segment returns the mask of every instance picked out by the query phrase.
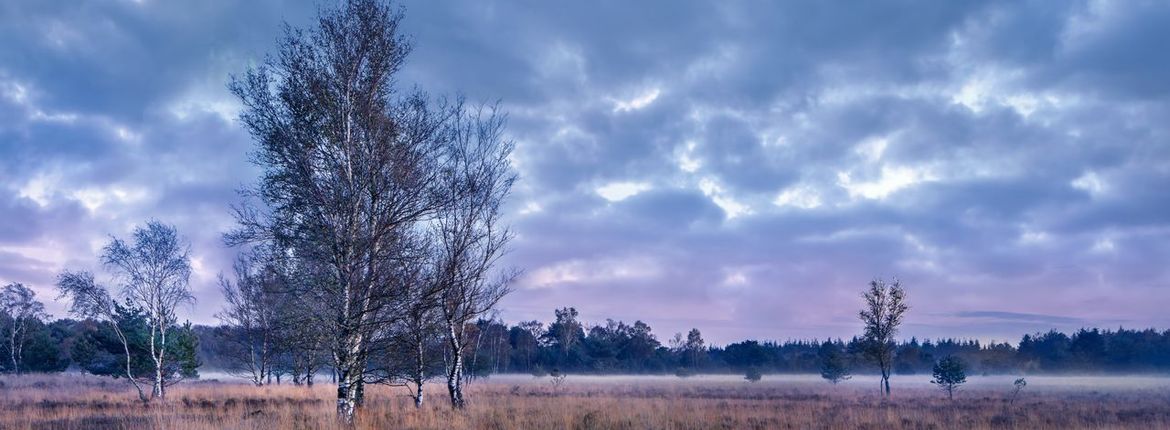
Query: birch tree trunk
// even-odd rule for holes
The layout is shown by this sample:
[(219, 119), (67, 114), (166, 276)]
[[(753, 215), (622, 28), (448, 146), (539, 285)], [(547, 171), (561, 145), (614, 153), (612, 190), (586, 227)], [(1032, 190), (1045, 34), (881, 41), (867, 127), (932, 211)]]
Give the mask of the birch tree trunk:
[(361, 353), (363, 338), (360, 334), (350, 331), (342, 334), (335, 361), (338, 375), (338, 387), (337, 412), (339, 420), (347, 424), (353, 424), (357, 408), (361, 405), (361, 392), (366, 363)]
[(424, 399), (424, 384), (426, 377), (424, 340), (421, 334), (416, 336), (415, 340), (416, 348), (416, 356), (414, 378), (414, 382), (416, 386), (415, 393), (413, 397), (416, 409), (422, 406)]
[(152, 326), (150, 341), (150, 350), (151, 358), (155, 368), (152, 392), (152, 398), (156, 399), (160, 399), (164, 398), (164, 392), (163, 381), (164, 377), (163, 356), (163, 346), (156, 343), (156, 329), (159, 333), (158, 339), (162, 339), (161, 330), (156, 326)]
[(461, 339), (452, 323), (448, 323), (448, 334), (452, 355), (451, 363), (448, 370), (447, 383), (451, 404), (454, 409), (462, 409), (465, 405), (462, 388), (463, 370), (463, 347)]
[(339, 375), (338, 382), (337, 414), (341, 420), (349, 424), (353, 424), (357, 405), (357, 379), (351, 370), (342, 370)]
[(115, 321), (111, 320), (111, 323), (124, 348), (125, 358), (125, 367), (127, 379), (132, 383), (136, 390), (140, 400), (144, 404), (149, 403), (149, 400), (141, 386), (133, 374), (131, 363), (131, 354), (128, 345), (128, 340), (120, 329)]
[(19, 367), (18, 360), (19, 354), (16, 341), (18, 328), (18, 319), (14, 316), (9, 338), (9, 348), (13, 373), (19, 373)]

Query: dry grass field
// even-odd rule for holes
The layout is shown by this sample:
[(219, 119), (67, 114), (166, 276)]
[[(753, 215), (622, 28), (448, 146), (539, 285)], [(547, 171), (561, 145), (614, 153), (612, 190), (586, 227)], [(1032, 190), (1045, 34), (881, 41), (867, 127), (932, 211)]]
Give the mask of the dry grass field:
[[(732, 376), (670, 377), (598, 377), (572, 376), (557, 390), (547, 380), (523, 376), (500, 376), (470, 384), (470, 404), (466, 411), (452, 411), (445, 405), (441, 385), (433, 385), (428, 407), (416, 411), (402, 388), (372, 387), (357, 424), (359, 428), (478, 429), (765, 429), (804, 428), (817, 429), (892, 428), (937, 429), (1033, 428), (1040, 429), (1094, 428), (1170, 428), (1170, 379), (1129, 377), (1029, 378), (1029, 385), (1013, 405), (1008, 405), (1012, 377), (976, 377), (950, 402), (922, 376), (894, 378), (895, 396), (887, 401), (878, 396), (876, 380), (862, 376), (835, 387), (812, 376), (768, 376), (760, 383), (748, 383)], [(167, 402), (143, 407), (123, 381), (75, 375), (0, 377), (0, 429), (339, 429), (333, 418), (332, 388), (326, 384), (310, 389), (285, 385), (259, 388), (237, 383), (204, 381), (174, 386)]]

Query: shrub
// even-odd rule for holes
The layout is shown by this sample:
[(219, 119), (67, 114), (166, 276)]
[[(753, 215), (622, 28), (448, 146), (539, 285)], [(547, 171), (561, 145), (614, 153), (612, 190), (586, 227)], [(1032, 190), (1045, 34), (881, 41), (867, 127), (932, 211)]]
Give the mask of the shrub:
[(933, 368), (933, 378), (930, 382), (937, 385), (948, 394), (948, 398), (953, 399), (953, 392), (962, 384), (966, 382), (966, 365), (959, 357), (949, 356), (936, 362)]
[(846, 366), (844, 355), (837, 346), (829, 342), (825, 342), (822, 346), (819, 352), (821, 363), (821, 376), (833, 384), (837, 384), (841, 381), (850, 379), (851, 375), (847, 365)]
[(1014, 389), (1013, 394), (1009, 403), (1009, 404), (1013, 404), (1016, 399), (1021, 391), (1026, 387), (1027, 383), (1026, 379), (1022, 377), (1015, 380), (1013, 384)]
[(762, 380), (762, 374), (758, 367), (748, 367), (745, 373), (745, 380), (753, 383)]
[(568, 376), (562, 373), (555, 367), (549, 374), (551, 378), (551, 383), (553, 387), (554, 392), (559, 392), (563, 385), (567, 377)]

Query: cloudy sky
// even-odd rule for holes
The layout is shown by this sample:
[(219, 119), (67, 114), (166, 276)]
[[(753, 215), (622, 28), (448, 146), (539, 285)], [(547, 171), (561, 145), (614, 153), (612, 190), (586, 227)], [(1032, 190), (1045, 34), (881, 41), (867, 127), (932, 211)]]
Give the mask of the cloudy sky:
[[(441, 94), (465, 93), (472, 101), (500, 101), (511, 116), (507, 133), (518, 143), (514, 159), (522, 178), (512, 199), (510, 220), (519, 235), (508, 261), (527, 272), (500, 308), (504, 320), (551, 319), (555, 307), (576, 306), (586, 321), (645, 319), (662, 339), (696, 326), (712, 341), (847, 336), (858, 333), (859, 293), (873, 276), (902, 278), (913, 306), (904, 335), (1017, 340), (1022, 333), (1053, 328), (1170, 326), (1170, 101), (1170, 5), (1165, 2), (664, 2), (427, 1), (407, 1), (405, 27), (416, 47), (399, 81)], [(212, 323), (221, 302), (214, 280), (235, 255), (219, 238), (233, 223), (228, 207), (258, 172), (245, 158), (253, 143), (235, 119), (240, 107), (224, 84), (271, 51), (284, 23), (309, 25), (317, 7), (305, 2), (208, 0), (195, 2), (15, 0), (0, 4), (0, 283), (21, 282), (35, 289), (55, 316), (66, 316), (51, 283), (59, 270), (95, 268), (98, 248), (151, 217), (177, 225), (193, 244), (197, 304), (181, 312), (195, 322)]]

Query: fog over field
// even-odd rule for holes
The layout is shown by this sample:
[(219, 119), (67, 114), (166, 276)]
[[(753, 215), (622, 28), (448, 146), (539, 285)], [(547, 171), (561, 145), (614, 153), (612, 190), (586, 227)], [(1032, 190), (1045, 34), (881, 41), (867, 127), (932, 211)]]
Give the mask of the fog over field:
[[(747, 382), (741, 374), (702, 374), (681, 378), (671, 375), (635, 375), (625, 374), (603, 375), (569, 375), (566, 379), (566, 384), (577, 386), (588, 386), (661, 387), (665, 386), (690, 387), (716, 386), (729, 387), (757, 387), (810, 388), (823, 389), (826, 383), (819, 374), (768, 374), (755, 384)], [(1158, 374), (1154, 375), (1039, 375), (1026, 377), (1028, 392), (1046, 393), (1095, 391), (1126, 392), (1170, 392), (1170, 375)], [(962, 390), (982, 393), (989, 392), (1010, 392), (1018, 375), (971, 375)], [(487, 385), (533, 387), (546, 387), (551, 383), (548, 377), (536, 377), (526, 374), (494, 374), (472, 381), (473, 385)], [(850, 379), (841, 382), (832, 388), (850, 391), (872, 391), (877, 396), (880, 375), (853, 375)], [(898, 389), (908, 389), (920, 394), (922, 390), (937, 391), (937, 386), (931, 383), (931, 375), (898, 375), (894, 383)], [(247, 379), (222, 372), (201, 372), (201, 380), (212, 380), (230, 383), (248, 383)]]
[[(1165, 406), (1170, 397), (1166, 377), (1031, 377), (1027, 390), (1013, 398), (1010, 379), (1002, 377), (975, 377), (952, 401), (917, 376), (898, 378), (896, 396), (884, 399), (876, 389), (877, 379), (862, 376), (835, 386), (801, 375), (768, 376), (754, 384), (726, 374), (684, 378), (657, 376), (569, 376), (564, 384), (554, 388), (549, 379), (520, 375), (497, 375), (467, 385), (472, 401), (461, 412), (436, 404), (416, 410), (403, 387), (370, 386), (367, 412), (357, 417), (358, 428), (520, 428), (583, 427), (629, 429), (662, 428), (824, 428), (831, 429), (876, 428), (1055, 429), (1082, 428), (1160, 428), (1170, 425), (1170, 413)], [(0, 376), (8, 390), (0, 398), (0, 427), (16, 429), (49, 428), (174, 428), (197, 429), (232, 428), (348, 428), (333, 419), (330, 401), (332, 388), (324, 385), (313, 388), (271, 385), (259, 388), (240, 383), (191, 383), (177, 387), (169, 404), (154, 408), (135, 407), (125, 384), (110, 384), (106, 378), (74, 375), (62, 378)], [(442, 387), (432, 387), (427, 394), (442, 395)]]
[[(1133, 375), (1115, 376), (1085, 375), (1050, 376), (1027, 376), (1029, 391), (1088, 390), (1106, 391), (1113, 390), (1149, 390), (1170, 391), (1170, 375)], [(571, 384), (655, 385), (723, 385), (750, 384), (740, 375), (697, 375), (684, 378), (665, 375), (569, 375)], [(810, 374), (788, 375), (790, 374), (765, 375), (758, 383), (763, 386), (823, 386), (826, 382), (818, 375)], [(1013, 381), (1020, 377), (1016, 375), (989, 375), (985, 376), (969, 376), (964, 389), (1010, 391)], [(528, 385), (537, 384), (549, 384), (547, 378), (535, 378), (530, 375), (500, 374), (491, 376), (475, 383)], [(936, 386), (930, 383), (931, 375), (901, 375), (895, 378), (898, 388), (918, 389), (927, 388), (937, 390)], [(851, 379), (841, 382), (838, 386), (851, 389), (872, 389), (876, 393), (879, 380), (878, 375), (854, 375)]]

